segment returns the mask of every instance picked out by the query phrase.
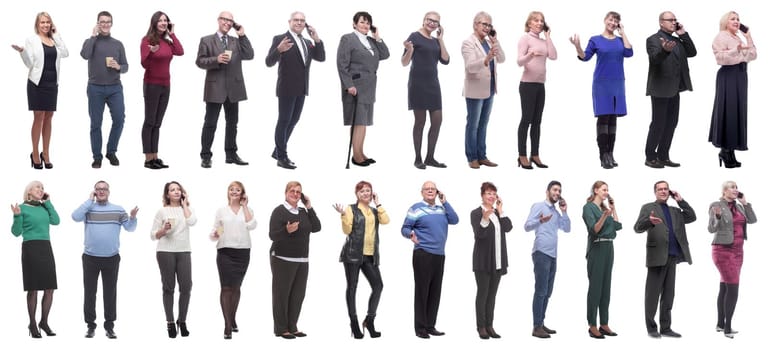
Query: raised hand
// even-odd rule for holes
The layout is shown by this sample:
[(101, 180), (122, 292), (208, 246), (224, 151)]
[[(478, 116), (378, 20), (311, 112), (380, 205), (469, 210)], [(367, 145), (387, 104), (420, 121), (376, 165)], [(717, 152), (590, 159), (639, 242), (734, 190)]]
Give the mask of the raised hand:
[(19, 206), (17, 202), (16, 204), (11, 205), (11, 208), (14, 215), (20, 215), (21, 211)]
[(656, 214), (652, 210), (649, 216), (649, 219), (652, 224), (655, 225), (661, 224), (663, 222), (662, 219), (654, 215)]

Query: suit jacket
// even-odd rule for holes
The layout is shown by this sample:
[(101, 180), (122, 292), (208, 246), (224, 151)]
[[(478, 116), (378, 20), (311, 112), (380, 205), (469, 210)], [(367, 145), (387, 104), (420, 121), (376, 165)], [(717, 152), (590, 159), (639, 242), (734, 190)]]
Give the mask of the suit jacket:
[[(646, 48), (649, 58), (649, 66), (646, 95), (656, 97), (672, 97), (676, 95), (681, 91), (692, 90), (692, 86), (689, 72), (689, 68), (687, 58), (696, 56), (697, 52), (694, 44), (687, 32), (679, 37), (671, 35), (661, 30), (646, 39)], [(661, 38), (675, 41), (677, 44), (670, 53), (666, 51), (661, 46)]]
[[(709, 209), (708, 231), (715, 234), (712, 244), (727, 245), (732, 244), (734, 239), (733, 216), (731, 212), (727, 201), (721, 199), (721, 200), (711, 203)], [(738, 204), (736, 206), (738, 211), (740, 211), (746, 218), (747, 223), (750, 224), (755, 223), (757, 219), (750, 203), (745, 206)], [(712, 210), (716, 207), (720, 207), (721, 212), (719, 220)], [(744, 231), (744, 239), (747, 239), (746, 225)]]
[[(45, 61), (42, 41), (38, 35), (34, 35), (26, 39), (24, 49), (20, 54), (23, 61), (29, 70), (28, 79), (36, 85), (38, 85), (42, 76), (42, 73)], [(60, 35), (57, 33), (52, 36), (57, 54), (55, 64), (58, 83), (59, 77), (60, 59), (63, 58), (68, 57), (69, 52)]]
[(341, 84), (342, 94), (342, 101), (346, 101), (348, 98), (347, 88), (356, 87), (357, 91), (357, 102), (362, 103), (371, 104), (375, 102), (377, 79), (377, 70), (379, 65), (379, 61), (389, 58), (390, 54), (387, 46), (383, 41), (377, 42), (373, 37), (367, 37), (368, 42), (373, 51), (373, 54), (362, 44), (354, 32), (342, 36), (338, 47), (337, 56), (337, 68)]
[[(462, 42), (462, 54), (465, 64), (465, 74), (463, 94), (466, 98), (481, 99), (485, 99), (496, 93), (496, 91), (490, 91), (491, 81), (491, 74), (490, 67), (484, 65), (484, 60), (487, 55), (482, 46), (482, 42), (478, 38), (473, 34)], [(499, 44), (499, 54), (494, 60), (496, 63), (494, 73), (496, 78), (498, 69), (498, 63), (503, 63), (505, 60), (505, 55), (503, 50)], [(496, 81), (496, 85), (498, 85), (498, 78)]]
[[(646, 267), (654, 267), (666, 265), (668, 257), (669, 239), (669, 231), (665, 216), (661, 206), (658, 202), (652, 202), (642, 206), (637, 220), (634, 226), (635, 233), (640, 233), (647, 232), (646, 255)], [(668, 206), (670, 212), (671, 224), (674, 230), (674, 234), (681, 249), (682, 255), (681, 261), (692, 263), (686, 231), (685, 224), (693, 223), (696, 219), (696, 213), (684, 199), (677, 203), (680, 207)], [(652, 224), (649, 218), (652, 211), (656, 217), (662, 219), (662, 223), (656, 225)]]
[[(266, 67), (271, 67), (279, 62), (278, 71), (278, 77), (276, 91), (277, 97), (288, 96), (297, 96), (308, 95), (309, 77), (309, 72), (312, 59), (321, 62), (325, 61), (325, 54), (324, 45), (322, 41), (314, 43), (307, 39), (302, 39), (309, 53), (309, 58), (305, 64), (299, 47), (301, 44), (294, 41), (294, 38), (289, 31), (284, 34), (274, 36), (272, 44), (265, 59)], [(294, 44), (289, 50), (281, 54), (277, 48), (281, 41), (286, 37)]]
[(247, 95), (242, 72), (242, 60), (250, 60), (254, 58), (254, 51), (249, 40), (246, 36), (239, 37), (227, 35), (228, 49), (232, 51), (232, 57), (228, 64), (217, 63), (218, 55), (224, 52), (224, 46), (218, 36), (218, 32), (201, 38), (196, 61), (198, 67), (206, 70), (204, 89), (204, 102), (224, 103), (228, 98), (230, 102), (239, 102), (247, 99)]
[[(496, 270), (496, 256), (495, 227), (492, 221), (484, 229), (480, 224), (483, 212), (483, 207), (478, 207), (471, 212), (470, 219), (475, 238), (473, 254), (473, 271), (480, 272), (491, 272)], [(500, 237), (501, 251), (501, 274), (507, 274), (508, 261), (506, 238), (506, 232), (509, 232), (513, 227), (510, 217), (500, 217), (497, 210), (493, 215), (497, 216), (499, 221), (501, 238)]]

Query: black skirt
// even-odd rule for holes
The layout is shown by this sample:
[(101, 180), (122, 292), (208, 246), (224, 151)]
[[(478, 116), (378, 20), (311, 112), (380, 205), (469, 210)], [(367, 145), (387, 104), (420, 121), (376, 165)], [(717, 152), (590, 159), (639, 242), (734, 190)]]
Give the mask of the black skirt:
[(220, 279), (220, 283), (222, 287), (237, 287), (241, 286), (249, 265), (250, 257), (250, 249), (220, 248), (217, 252), (217, 266)]
[(22, 252), (21, 256), (22, 264), (24, 290), (29, 291), (53, 289), (57, 289), (56, 267), (51, 245), (49, 240), (31, 240), (22, 242)]
[(709, 134), (709, 141), (716, 147), (731, 150), (747, 150), (747, 87), (748, 83), (746, 62), (741, 64), (722, 66), (718, 71), (716, 81), (716, 90)]
[(28, 80), (27, 88), (28, 108), (31, 111), (56, 111), (58, 91), (58, 87), (55, 81), (51, 84), (43, 84), (42, 79), (40, 85), (35, 85), (32, 81)]

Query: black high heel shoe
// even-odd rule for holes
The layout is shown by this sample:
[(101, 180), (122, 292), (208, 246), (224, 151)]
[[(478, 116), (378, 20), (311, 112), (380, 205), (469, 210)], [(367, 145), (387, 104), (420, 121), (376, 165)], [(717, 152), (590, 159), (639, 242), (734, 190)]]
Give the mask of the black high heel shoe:
[(374, 324), (374, 316), (373, 316), (368, 315), (364, 320), (362, 324), (363, 328), (368, 330), (369, 334), (371, 338), (377, 338), (381, 336), (381, 332), (376, 331)]
[(46, 335), (47, 336), (51, 337), (52, 336), (56, 336), (56, 333), (52, 331), (48, 325), (41, 322), (41, 323), (38, 324), (40, 330), (42, 330)]
[(29, 335), (33, 338), (42, 338), (42, 336), (39, 331), (37, 327), (33, 324), (30, 324), (28, 327), (29, 331)]
[(43, 153), (42, 151), (40, 154), (40, 159), (42, 164), (43, 163), (45, 168), (47, 169), (51, 169), (53, 168), (53, 164), (48, 162), (47, 163)]
[[(187, 328), (186, 323), (184, 322), (177, 321), (178, 328), (179, 332), (182, 337), (186, 337), (189, 336), (189, 332)], [(233, 325), (233, 330), (234, 332), (235, 328)]]
[(35, 169), (39, 169), (37, 170), (43, 169), (43, 163), (34, 163), (33, 154), (32, 152), (30, 155), (31, 168), (32, 167)]
[(361, 331), (358, 321), (358, 318), (355, 316), (350, 316), (350, 324), (351, 336), (355, 339), (361, 339), (365, 336), (364, 335), (363, 331)]
[(548, 168), (548, 165), (542, 163), (538, 157), (538, 156), (534, 157), (531, 157), (529, 160), (530, 163), (534, 164), (539, 168)]
[(176, 338), (177, 334), (177, 331), (175, 323), (171, 322), (167, 322), (167, 327), (168, 337), (171, 338)]
[(524, 169), (533, 169), (533, 166), (529, 164), (527, 165), (522, 164), (522, 162), (519, 157), (517, 160), (518, 166), (518, 167), (522, 167)]

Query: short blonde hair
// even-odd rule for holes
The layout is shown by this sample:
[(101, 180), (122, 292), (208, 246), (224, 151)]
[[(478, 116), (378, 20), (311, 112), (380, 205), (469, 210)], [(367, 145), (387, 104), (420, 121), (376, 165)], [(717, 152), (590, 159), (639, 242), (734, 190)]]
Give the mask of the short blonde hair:
[(26, 187), (24, 191), (23, 197), (24, 201), (27, 201), (31, 199), (29, 195), (30, 191), (34, 188), (38, 186), (42, 189), (44, 189), (44, 188), (43, 184), (39, 181), (35, 180), (36, 181), (31, 181)]
[(302, 187), (301, 183), (297, 181), (289, 181), (286, 185), (284, 194), (285, 193), (289, 193), (287, 192), (292, 188), (297, 186)]
[(733, 11), (728, 11), (721, 17), (720, 22), (720, 30), (723, 31), (727, 30), (727, 26), (730, 16), (733, 15), (739, 16), (737, 12)]
[(236, 186), (240, 188), (241, 190), (241, 198), (245, 196), (246, 196), (246, 191), (244, 185), (239, 181), (233, 181), (228, 185), (227, 190), (227, 202), (229, 202), (229, 190), (234, 186)]
[(730, 180), (723, 182), (721, 189), (721, 196), (722, 198), (726, 197), (724, 195), (726, 191), (727, 190), (736, 187), (734, 188), (738, 188), (738, 186), (734, 181)]

